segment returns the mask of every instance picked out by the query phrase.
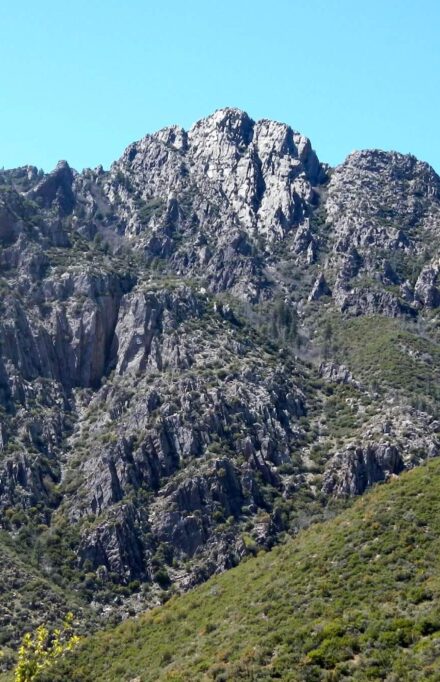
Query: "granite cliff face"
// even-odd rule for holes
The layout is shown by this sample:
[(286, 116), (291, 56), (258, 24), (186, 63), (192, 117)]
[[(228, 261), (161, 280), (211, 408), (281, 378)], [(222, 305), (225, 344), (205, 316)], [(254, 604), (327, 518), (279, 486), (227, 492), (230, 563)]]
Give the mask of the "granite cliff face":
[[(131, 145), (109, 171), (99, 168), (76, 173), (63, 161), (48, 175), (30, 166), (0, 173), (0, 524), (21, 556), (28, 557), (41, 578), (75, 591), (96, 617), (138, 611), (229, 567), (331, 512), (344, 499), (438, 454), (439, 305), (440, 179), (427, 164), (393, 152), (357, 151), (335, 170), (320, 163), (308, 139), (281, 123), (253, 120), (237, 109), (223, 109), (186, 130), (172, 126)], [(24, 616), (6, 626), (5, 641), (18, 635)]]

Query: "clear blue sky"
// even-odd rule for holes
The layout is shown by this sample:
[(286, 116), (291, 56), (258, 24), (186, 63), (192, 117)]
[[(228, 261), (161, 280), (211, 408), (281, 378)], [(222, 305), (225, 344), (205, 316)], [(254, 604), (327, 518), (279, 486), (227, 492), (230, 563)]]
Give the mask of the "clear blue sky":
[(77, 169), (102, 163), (106, 167), (121, 154), (127, 144), (167, 124), (178, 123), (186, 127), (223, 105), (244, 108), (253, 118), (272, 118), (286, 122), (310, 137), (320, 159), (336, 165), (353, 149), (372, 147), (409, 152), (430, 163), (440, 173), (440, 0), (155, 0), (22, 0), (18, 2), (0, 1), (0, 166), (10, 167), (31, 163), (48, 171), (63, 157)]

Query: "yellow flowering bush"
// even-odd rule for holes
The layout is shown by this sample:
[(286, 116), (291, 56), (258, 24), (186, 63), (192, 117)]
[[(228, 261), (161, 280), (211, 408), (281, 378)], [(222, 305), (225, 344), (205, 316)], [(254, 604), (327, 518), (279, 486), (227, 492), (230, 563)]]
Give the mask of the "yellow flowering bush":
[(73, 614), (69, 612), (64, 621), (62, 628), (51, 631), (44, 625), (39, 626), (34, 633), (28, 633), (24, 635), (19, 651), (17, 664), (15, 670), (14, 682), (31, 682), (36, 679), (38, 673), (43, 670), (49, 667), (65, 653), (73, 649), (78, 643), (80, 638), (73, 633)]

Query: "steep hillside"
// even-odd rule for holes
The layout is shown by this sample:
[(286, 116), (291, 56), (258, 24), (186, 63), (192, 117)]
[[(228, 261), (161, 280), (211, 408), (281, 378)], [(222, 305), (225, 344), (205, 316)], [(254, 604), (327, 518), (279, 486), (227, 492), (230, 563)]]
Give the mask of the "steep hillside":
[[(62, 162), (48, 175), (30, 166), (0, 172), (0, 524), (8, 549), (25, 562), (28, 573), (49, 587), (31, 621), (58, 622), (64, 603), (53, 609), (48, 595), (74, 595), (81, 623), (87, 628), (144, 611), (281, 542), (310, 525), (333, 515), (370, 486), (440, 453), (438, 405), (440, 179), (428, 165), (409, 156), (372, 150), (354, 153), (335, 170), (320, 162), (308, 139), (283, 123), (255, 121), (238, 109), (222, 109), (190, 128), (169, 127), (132, 144), (108, 171), (99, 167), (78, 173)], [(0, 605), (0, 641), (13, 648), (30, 623), (26, 607), (10, 612), (15, 587), (7, 581)]]
[(433, 462), (375, 489), (338, 517), (304, 531), (298, 538), (253, 559), (181, 597), (173, 598), (164, 606), (86, 641), (73, 656), (42, 679), (52, 682), (69, 680), (73, 682), (139, 680), (296, 680), (438, 680), (440, 675), (440, 571), (437, 558), (440, 548), (440, 461)]

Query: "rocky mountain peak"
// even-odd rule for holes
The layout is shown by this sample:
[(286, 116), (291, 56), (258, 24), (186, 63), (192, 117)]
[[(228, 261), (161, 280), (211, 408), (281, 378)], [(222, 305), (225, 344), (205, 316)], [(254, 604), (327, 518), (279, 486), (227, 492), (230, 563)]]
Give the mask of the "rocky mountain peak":
[(72, 190), (72, 185), (74, 177), (74, 173), (67, 162), (64, 160), (60, 160), (53, 171), (47, 175), (34, 187), (27, 193), (28, 197), (37, 201), (43, 208), (50, 208), (55, 201), (62, 213), (66, 215), (72, 212), (75, 200)]
[(237, 563), (242, 557), (274, 543), (324, 515), (337, 498), (357, 494), (440, 452), (439, 342), (440, 274), (440, 179), (430, 167), (411, 156), (375, 150), (354, 152), (337, 168), (322, 166), (308, 139), (288, 125), (266, 119), (255, 121), (240, 109), (223, 108), (187, 130), (172, 125), (131, 144), (107, 172), (100, 167), (76, 173), (63, 161), (48, 175), (30, 167), (0, 172), (0, 523), (5, 532), (37, 541), (43, 557), (37, 567), (70, 591), (73, 587), (103, 615), (142, 609), (163, 599), (164, 589), (185, 589)]
[(239, 149), (247, 147), (252, 140), (254, 128), (254, 121), (249, 117), (247, 113), (238, 109), (230, 108), (218, 109), (214, 114), (213, 114), (195, 123), (189, 131), (190, 138), (193, 142), (194, 146), (199, 146), (202, 141), (207, 141), (209, 145), (222, 145), (222, 138), (227, 143)]
[[(104, 183), (105, 201), (117, 207), (125, 235), (131, 237), (136, 248), (145, 248), (154, 257), (173, 253), (181, 271), (205, 269), (217, 272), (216, 277), (225, 272), (223, 265), (226, 253), (231, 251), (239, 256), (236, 262), (229, 259), (227, 278), (238, 291), (248, 287), (250, 298), (262, 287), (260, 275), (246, 258), (258, 241), (272, 243), (291, 235), (299, 225), (304, 226), (317, 201), (316, 189), (325, 179), (326, 175), (308, 139), (283, 124), (265, 120), (256, 122), (240, 109), (225, 108), (196, 123), (188, 132), (177, 126), (170, 126), (129, 146), (119, 161), (112, 166), (109, 181)], [(194, 246), (210, 232), (211, 246), (202, 252)], [(170, 196), (175, 200), (172, 212), (166, 207)], [(176, 250), (176, 236), (180, 244)], [(240, 245), (238, 252), (233, 244)]]

